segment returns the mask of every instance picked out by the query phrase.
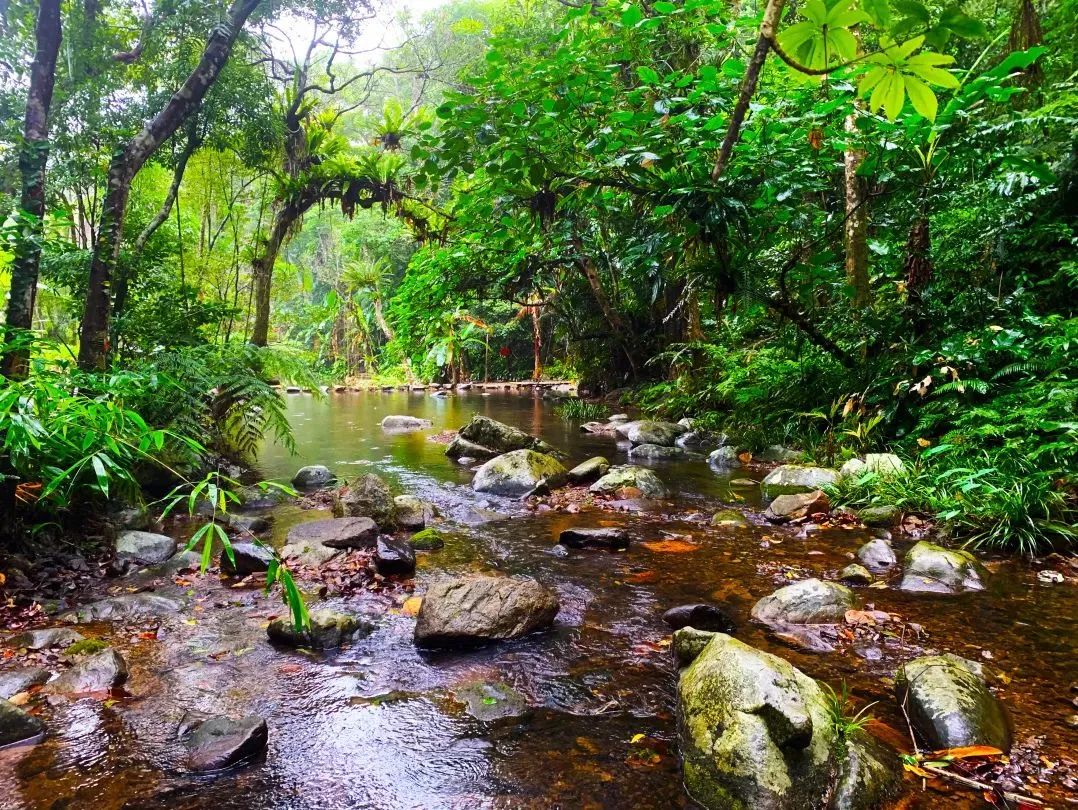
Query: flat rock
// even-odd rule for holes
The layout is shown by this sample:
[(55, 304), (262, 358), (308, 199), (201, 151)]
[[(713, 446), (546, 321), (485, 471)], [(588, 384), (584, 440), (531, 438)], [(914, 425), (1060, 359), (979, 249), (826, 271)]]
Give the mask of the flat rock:
[(18, 743), (32, 741), (45, 733), (45, 726), (35, 717), (4, 699), (0, 699), (0, 748)]
[(236, 719), (219, 716), (201, 722), (189, 736), (186, 742), (188, 767), (193, 771), (200, 772), (221, 770), (256, 756), (266, 749), (268, 741), (268, 728), (265, 719), (254, 715)]
[(725, 509), (717, 512), (711, 517), (710, 526), (721, 527), (749, 528), (753, 525), (742, 513), (734, 509)]
[(235, 563), (229, 557), (225, 552), (220, 553), (219, 566), (222, 573), (242, 577), (267, 571), (270, 564), (274, 559), (273, 553), (266, 547), (252, 543), (234, 542), (231, 546)]
[(605, 457), (595, 456), (573, 467), (568, 473), (568, 480), (570, 484), (578, 485), (593, 482), (607, 473), (610, 468), (610, 463)]
[(780, 523), (803, 518), (813, 515), (826, 514), (830, 509), (830, 503), (827, 495), (819, 489), (811, 492), (779, 495), (771, 501), (764, 513), (766, 519), (775, 523)]
[(732, 619), (721, 609), (713, 605), (698, 603), (677, 606), (666, 611), (662, 616), (663, 621), (674, 630), (690, 627), (703, 631), (712, 632), (733, 633), (736, 627)]
[(989, 572), (970, 552), (949, 549), (921, 540), (905, 554), (903, 576), (899, 586), (901, 590), (937, 593), (952, 593), (983, 590)]
[[(459, 438), (487, 450), (489, 454), (502, 454), (518, 450), (532, 450), (547, 454), (556, 454), (554, 448), (539, 439), (516, 428), (485, 416), (475, 415), (472, 420), (459, 431)], [(462, 455), (471, 455), (477, 457), (484, 457), (475, 453), (462, 453)]]
[(629, 458), (649, 460), (665, 460), (679, 457), (685, 454), (681, 448), (674, 446), (668, 446), (653, 444), (639, 444), (631, 448), (629, 452)]
[(602, 548), (614, 550), (626, 549), (629, 544), (629, 537), (628, 532), (621, 528), (612, 527), (596, 528), (581, 528), (564, 529), (559, 536), (559, 544), (571, 548)]
[(875, 570), (884, 570), (893, 566), (898, 561), (890, 542), (881, 538), (874, 538), (861, 546), (857, 551), (856, 555), (860, 562), (870, 569)]
[(51, 676), (50, 672), (44, 669), (36, 667), (21, 667), (19, 668), (0, 671), (0, 699), (8, 699), (35, 686), (41, 685), (48, 681)]
[(322, 609), (310, 613), (310, 626), (307, 630), (297, 631), (291, 620), (286, 618), (273, 619), (267, 627), (267, 633), (271, 641), (288, 646), (315, 649), (333, 649), (350, 642), (357, 634), (370, 632), (371, 627), (353, 615), (328, 609)]
[(129, 675), (126, 662), (120, 654), (111, 648), (107, 648), (98, 652), (78, 657), (75, 664), (69, 669), (47, 685), (47, 691), (60, 694), (79, 694), (108, 691), (124, 683)]
[(832, 484), (837, 480), (837, 472), (832, 469), (820, 467), (789, 464), (784, 464), (771, 471), (764, 479), (761, 485), (764, 496), (770, 498), (774, 498), (780, 495), (811, 492)]
[(908, 662), (898, 669), (895, 679), (895, 694), (900, 706), (905, 706), (912, 724), (919, 737), (932, 749), (985, 745), (998, 748), (1006, 753), (1010, 749), (1012, 738), (1009, 720), (1002, 705), (986, 686), (980, 665), (950, 654), (924, 656)]
[(812, 578), (790, 584), (759, 600), (752, 609), (751, 616), (756, 621), (772, 627), (802, 624), (829, 624), (843, 622), (846, 611), (857, 607), (859, 601), (853, 591), (839, 584)]
[(870, 584), (874, 581), (874, 577), (867, 568), (859, 564), (854, 563), (847, 566), (840, 571), (838, 577), (842, 581), (855, 584)]
[(26, 631), (9, 637), (4, 642), (15, 648), (23, 648), (31, 650), (40, 650), (55, 647), (66, 647), (79, 641), (84, 640), (84, 636), (71, 628), (61, 627)]
[(654, 472), (645, 468), (631, 465), (619, 465), (610, 468), (608, 472), (591, 485), (590, 492), (602, 494), (615, 494), (624, 489), (637, 489), (640, 494), (635, 497), (658, 498), (664, 498), (669, 496), (667, 488)]
[(551, 626), (560, 608), (557, 594), (531, 578), (472, 575), (435, 580), (430, 584), (421, 604), (415, 629), (415, 640), (418, 646), (465, 646), (515, 638)]
[(400, 495), (395, 497), (394, 501), (397, 523), (402, 528), (415, 530), (424, 528), (437, 516), (437, 510), (433, 503), (428, 502), (411, 495)]
[(327, 486), (333, 483), (337, 480), (333, 472), (323, 465), (311, 465), (300, 468), (291, 480), (292, 485), (298, 489), (315, 489)]
[(80, 607), (60, 616), (60, 620), (84, 623), (98, 621), (123, 621), (153, 617), (166, 617), (178, 614), (182, 606), (179, 601), (151, 593), (138, 593), (111, 597)]
[(481, 721), (488, 722), (508, 717), (519, 717), (527, 713), (529, 707), (526, 697), (507, 684), (500, 682), (474, 682), (454, 689), (452, 693), (455, 700), (465, 705), (468, 714)]
[(855, 513), (858, 519), (867, 526), (874, 527), (888, 527), (893, 526), (901, 514), (901, 510), (898, 507), (886, 505), (880, 505), (878, 506), (870, 506), (857, 509)]
[(493, 458), (477, 469), (472, 485), (474, 491), (514, 497), (519, 497), (529, 494), (541, 486), (551, 489), (564, 485), (568, 478), (568, 473), (558, 460), (548, 455), (530, 450), (515, 450)]
[(385, 535), (381, 535), (377, 541), (373, 562), (378, 573), (384, 576), (394, 576), (409, 577), (415, 573), (416, 561), (414, 550), (407, 539)]
[(378, 525), (369, 517), (341, 517), (306, 522), (297, 525), (290, 530), (287, 537), (287, 544), (311, 546), (319, 545), (334, 549), (368, 549), (373, 547), (378, 535)]
[(674, 423), (649, 420), (642, 420), (625, 424), (618, 427), (617, 432), (622, 435), (634, 445), (655, 445), (669, 447), (674, 447), (676, 439), (688, 430), (684, 426)]
[(165, 535), (143, 531), (129, 530), (121, 533), (115, 541), (115, 551), (118, 559), (131, 561), (143, 565), (150, 565), (163, 562), (172, 556), (177, 550), (177, 541)]

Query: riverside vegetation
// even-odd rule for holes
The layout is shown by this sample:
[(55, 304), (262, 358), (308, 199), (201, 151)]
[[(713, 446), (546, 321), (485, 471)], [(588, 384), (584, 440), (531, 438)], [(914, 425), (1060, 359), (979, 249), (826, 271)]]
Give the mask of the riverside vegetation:
[[(12, 0), (0, 9), (0, 289), (5, 301), (0, 398), (0, 583), (8, 623), (35, 632), (49, 609), (106, 621), (158, 620), (190, 609), (182, 593), (154, 596), (104, 584), (146, 565), (176, 585), (192, 570), (250, 577), (285, 600), (268, 633), (275, 643), (328, 648), (367, 636), (377, 624), (339, 604), (313, 607), (324, 594), (407, 593), (417, 566), (446, 545), (433, 502), (351, 474), (330, 490), (334, 457), (307, 457), (287, 391), (309, 391), (338, 407), (335, 391), (408, 389), (477, 402), (523, 380), (545, 414), (544, 390), (561, 427), (507, 426), (401, 408), (381, 429), (394, 448), (424, 441), (432, 422), (447, 432), (449, 461), (494, 500), (470, 516), (523, 497), (527, 516), (608, 510), (609, 503), (663, 503), (693, 489), (733, 506), (758, 506), (775, 525), (886, 532), (914, 540), (901, 563), (888, 545), (824, 570), (786, 569), (826, 620), (792, 621), (781, 589), (752, 609), (752, 619), (800, 649), (835, 649), (864, 612), (848, 586), (878, 587), (881, 558), (899, 590), (967, 591), (985, 587), (991, 573), (971, 551), (1034, 564), (1041, 584), (1072, 583), (1078, 509), (1075, 255), (1076, 4), (885, 1), (591, 3), (452, 0), (418, 17), (336, 0), (157, 3)], [(837, 807), (888, 802), (898, 760), (865, 744), (866, 719), (834, 677), (830, 688), (723, 627), (700, 628), (700, 610), (673, 641), (680, 667), (681, 746), (689, 794), (708, 805), (785, 806), (784, 777)], [(559, 594), (482, 580), (440, 585), (417, 619), (426, 639), (500, 640), (553, 623)], [(712, 732), (769, 698), (749, 686), (764, 669), (789, 684), (775, 716), (741, 729), (775, 745), (750, 755), (768, 767), (724, 782), (722, 763), (706, 756)], [(252, 713), (241, 718), (198, 716), (180, 723), (194, 771), (243, 761), (267, 745), (267, 722)], [(62, 686), (25, 683), (10, 695), (108, 691), (128, 677), (120, 652), (86, 647), (65, 661), (39, 653)], [(934, 747), (1007, 750), (985, 672), (947, 659), (951, 686), (975, 694), (993, 732)], [(517, 605), (512, 616), (477, 613), (473, 628), (443, 627), (460, 593)], [(993, 763), (963, 776), (1013, 802), (1029, 798)], [(312, 462), (302, 477), (261, 472), (276, 447)], [(36, 713), (0, 703), (18, 740), (42, 731)], [(557, 549), (627, 548), (621, 530), (568, 540)], [(333, 505), (337, 522), (288, 536), (288, 520)], [(738, 509), (716, 514), (710, 531), (749, 530), (754, 521)], [(558, 458), (556, 432), (570, 431), (592, 457)], [(931, 731), (920, 729), (908, 767), (924, 769)], [(383, 27), (401, 44), (369, 51), (361, 44)], [(924, 697), (909, 684), (902, 699), (934, 704), (943, 686)], [(885, 657), (894, 678), (917, 657)], [(725, 487), (714, 494), (697, 477), (705, 470)], [(727, 696), (721, 706), (696, 700), (711, 689)], [(71, 597), (82, 591), (105, 599), (84, 607)]]

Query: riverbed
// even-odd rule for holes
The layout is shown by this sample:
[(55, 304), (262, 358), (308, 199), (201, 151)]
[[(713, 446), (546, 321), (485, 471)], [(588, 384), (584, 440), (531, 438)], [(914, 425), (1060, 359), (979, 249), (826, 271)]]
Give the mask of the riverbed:
[[(835, 653), (812, 653), (784, 644), (748, 621), (753, 603), (785, 583), (809, 576), (834, 579), (870, 532), (842, 527), (812, 531), (767, 525), (758, 514), (759, 490), (730, 481), (763, 476), (756, 467), (716, 473), (701, 455), (649, 463), (675, 495), (656, 509), (641, 511), (530, 512), (519, 502), (472, 493), (471, 471), (447, 459), (432, 434), (459, 428), (478, 412), (518, 427), (565, 451), (573, 463), (597, 454), (623, 464), (627, 453), (608, 436), (591, 436), (553, 414), (552, 402), (538, 394), (459, 392), (445, 396), (400, 391), (288, 396), (298, 454), (269, 444), (257, 462), (264, 477), (287, 481), (304, 464), (327, 464), (341, 479), (376, 471), (396, 490), (435, 502), (445, 516), (446, 548), (421, 555), (413, 586), (326, 601), (370, 617), (376, 631), (337, 653), (286, 652), (267, 643), (264, 626), (283, 606), (257, 589), (227, 587), (213, 574), (157, 578), (152, 587), (187, 598), (183, 615), (118, 633), (106, 624), (85, 632), (105, 636), (128, 660), (132, 675), (121, 697), (53, 702), (41, 711), (51, 734), (35, 747), (0, 750), (0, 808), (693, 808), (680, 782), (674, 698), (677, 677), (662, 612), (681, 603), (710, 602), (723, 606), (739, 625), (738, 638), (786, 658), (809, 675), (838, 687), (845, 680), (860, 705), (876, 701), (869, 730), (904, 751), (910, 750), (907, 728), (890, 692), (895, 666), (918, 651), (946, 651), (984, 662), (999, 674), (994, 685), (1012, 715), (1019, 752), (1062, 768), (1078, 747), (1078, 733), (1066, 723), (1076, 711), (1076, 609), (1073, 585), (1042, 583), (1032, 568), (1015, 560), (987, 560), (992, 574), (986, 591), (952, 596), (905, 593), (891, 587), (858, 589), (863, 602), (903, 617), (902, 628), (919, 627)], [(415, 649), (407, 598), (442, 572), (492, 571), (533, 576), (558, 590), (562, 608), (553, 631), (469, 652), (427, 653)], [(226, 773), (199, 777), (186, 772), (175, 726), (188, 709), (235, 715), (257, 713), (269, 720), (269, 749), (258, 761)], [(560, 531), (571, 526), (624, 526), (632, 536), (629, 552), (555, 555), (550, 552)], [(901, 807), (986, 807), (978, 794), (907, 775)], [(1061, 808), (1076, 799), (1067, 782), (1042, 765), (1040, 782), (1024, 781), (1023, 790)], [(432, 420), (431, 430), (389, 436), (377, 424), (388, 414), (409, 414)], [(273, 542), (281, 543), (290, 525), (328, 513), (284, 504), (278, 510)], [(709, 527), (707, 519), (725, 505), (747, 509), (752, 527)], [(899, 557), (914, 542), (895, 536)]]

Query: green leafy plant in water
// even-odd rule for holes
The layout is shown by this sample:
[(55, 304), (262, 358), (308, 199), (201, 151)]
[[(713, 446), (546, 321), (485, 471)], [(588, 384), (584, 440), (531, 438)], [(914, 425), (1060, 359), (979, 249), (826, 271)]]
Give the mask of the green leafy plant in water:
[(876, 702), (870, 703), (851, 714), (852, 708), (850, 694), (847, 684), (844, 679), (838, 693), (828, 684), (820, 682), (820, 686), (823, 693), (828, 717), (836, 736), (836, 743), (841, 747), (861, 731), (874, 718), (868, 712)]
[(566, 421), (591, 421), (601, 419), (607, 410), (603, 405), (576, 398), (567, 398), (558, 404), (553, 411), (558, 417)]
[[(235, 567), (236, 562), (230, 538), (219, 520), (228, 514), (229, 505), (239, 503), (241, 499), (237, 491), (240, 482), (212, 470), (200, 482), (178, 486), (164, 499), (166, 506), (161, 517), (166, 516), (178, 507), (185, 506), (189, 516), (194, 516), (202, 503), (209, 507), (209, 520), (194, 533), (185, 547), (185, 551), (190, 551), (202, 543), (200, 570), (203, 574), (210, 567), (214, 541), (220, 541), (224, 552)], [(280, 584), (283, 600), (288, 607), (293, 625), (297, 633), (310, 629), (310, 618), (306, 604), (286, 564), (275, 550), (252, 536), (254, 544), (269, 551), (273, 556), (266, 574), (266, 594), (276, 585)], [(255, 485), (264, 492), (274, 488), (289, 495), (297, 494), (292, 488), (275, 482), (262, 481)]]

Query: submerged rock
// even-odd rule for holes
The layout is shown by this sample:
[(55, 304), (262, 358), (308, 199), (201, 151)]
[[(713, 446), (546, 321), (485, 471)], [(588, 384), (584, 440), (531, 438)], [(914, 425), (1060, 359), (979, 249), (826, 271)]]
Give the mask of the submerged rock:
[(788, 585), (759, 600), (752, 609), (751, 615), (754, 620), (772, 627), (802, 624), (829, 624), (842, 622), (846, 611), (858, 607), (858, 597), (847, 587), (834, 583), (812, 578)]
[(6, 644), (16, 648), (25, 648), (31, 650), (39, 650), (54, 647), (66, 647), (79, 641), (84, 640), (84, 636), (72, 628), (62, 627), (26, 631), (9, 637), (5, 640)]
[(241, 533), (247, 533), (253, 535), (261, 534), (268, 531), (271, 527), (273, 523), (273, 516), (269, 515), (244, 515), (230, 514), (227, 518), (227, 525), (232, 529)]
[(268, 548), (252, 543), (231, 543), (235, 564), (224, 551), (220, 554), (219, 566), (222, 573), (242, 577), (255, 573), (266, 572), (274, 558), (273, 554)]
[(832, 484), (837, 480), (837, 474), (835, 470), (821, 467), (786, 464), (772, 470), (764, 479), (761, 485), (764, 497), (773, 498), (781, 495), (811, 492)]
[(857, 558), (870, 569), (881, 570), (889, 568), (897, 562), (897, 558), (889, 541), (881, 538), (874, 538), (861, 546), (856, 553)]
[(676, 446), (666, 446), (654, 444), (640, 444), (631, 448), (629, 452), (629, 457), (642, 459), (659, 460), (675, 458), (684, 455), (684, 451)]
[(47, 685), (48, 692), (65, 694), (77, 694), (108, 691), (124, 683), (129, 675), (126, 662), (120, 654), (111, 648), (107, 648), (98, 652), (78, 658), (75, 665)]
[(516, 450), (496, 457), (479, 467), (471, 485), (475, 491), (514, 497), (519, 497), (529, 494), (542, 484), (550, 490), (566, 484), (568, 473), (561, 463), (551, 456), (530, 450)]
[(11, 745), (32, 740), (44, 734), (45, 728), (40, 720), (4, 699), (0, 699), (0, 748)]
[(386, 432), (405, 432), (421, 430), (432, 426), (432, 422), (428, 420), (408, 415), (388, 415), (381, 420), (380, 425)]
[(559, 544), (571, 548), (605, 548), (615, 550), (628, 548), (629, 538), (628, 532), (620, 528), (608, 527), (606, 528), (572, 528), (562, 531), (559, 536)]
[(642, 497), (651, 498), (663, 498), (668, 497), (668, 491), (666, 487), (654, 472), (645, 468), (631, 465), (619, 465), (613, 467), (590, 487), (591, 492), (603, 494), (612, 494), (624, 488), (634, 488), (640, 491)]
[(437, 509), (433, 504), (411, 495), (401, 495), (394, 498), (395, 509), (398, 525), (406, 529), (422, 529), (432, 521), (437, 514)]
[(686, 604), (669, 609), (662, 616), (663, 621), (675, 631), (685, 627), (692, 627), (698, 630), (712, 632), (733, 633), (736, 627), (732, 619), (718, 607), (707, 604)]
[(310, 465), (300, 468), (291, 480), (292, 485), (298, 489), (315, 489), (327, 486), (337, 481), (333, 472), (323, 465)]
[(138, 593), (107, 598), (78, 608), (60, 616), (61, 620), (83, 623), (97, 621), (123, 621), (153, 617), (163, 617), (177, 614), (181, 608), (181, 603), (175, 600), (150, 593)]
[[(692, 798), (709, 810), (801, 810), (806, 807), (833, 810), (864, 810), (879, 806), (899, 785), (896, 754), (859, 736), (842, 741), (830, 719), (827, 701), (818, 684), (785, 660), (753, 648), (724, 634), (714, 634), (680, 675), (678, 686), (679, 734), (685, 784)], [(702, 639), (697, 631), (685, 629), (675, 633), (674, 645), (687, 658)], [(679, 635), (692, 633), (691, 643), (679, 641)]]
[(464, 459), (484, 459), (493, 457), (499, 454), (498, 452), (474, 443), (462, 438), (458, 434), (449, 444), (445, 452), (446, 456), (463, 464), (466, 463)]
[(902, 590), (939, 593), (952, 593), (983, 590), (988, 574), (983, 565), (969, 552), (948, 549), (922, 540), (912, 547), (905, 556), (903, 577), (899, 586)]
[(674, 447), (676, 439), (688, 430), (684, 426), (674, 423), (649, 420), (642, 420), (621, 425), (617, 429), (618, 433), (626, 438), (634, 445), (655, 445), (669, 447)]
[(710, 525), (718, 527), (726, 526), (727, 527), (750, 528), (752, 525), (745, 515), (734, 509), (724, 509), (715, 513), (711, 519)]
[(312, 649), (332, 649), (348, 643), (360, 632), (367, 633), (372, 629), (353, 615), (322, 608), (310, 614), (310, 628), (298, 632), (290, 619), (280, 618), (272, 620), (267, 628), (267, 633), (271, 641), (293, 647), (304, 647)]
[(50, 672), (44, 669), (36, 667), (22, 667), (16, 669), (0, 671), (0, 699), (8, 699), (35, 686), (41, 685), (48, 681), (51, 676)]
[(1002, 705), (986, 686), (980, 665), (954, 655), (945, 654), (919, 657), (900, 667), (895, 678), (895, 694), (900, 707), (904, 707), (917, 734), (932, 749), (980, 745), (993, 746), (1007, 753), (1011, 744), (1011, 731), (1008, 717)]
[(392, 529), (396, 524), (396, 510), (394, 498), (387, 484), (376, 474), (366, 474), (359, 477), (344, 490), (334, 505), (334, 515), (339, 516), (371, 518), (383, 530)]
[(608, 460), (601, 456), (595, 456), (581, 463), (569, 470), (568, 475), (568, 480), (570, 484), (576, 485), (593, 482), (607, 473), (610, 468), (610, 464)]
[(268, 726), (263, 718), (253, 715), (237, 719), (221, 716), (214, 717), (199, 723), (189, 735), (186, 742), (188, 767), (193, 771), (200, 772), (220, 770), (257, 756), (266, 749), (268, 741)]
[(492, 683), (476, 682), (453, 689), (453, 696), (455, 700), (466, 705), (467, 714), (481, 721), (488, 722), (508, 717), (518, 717), (523, 715), (529, 710), (526, 697), (507, 684), (499, 682)]
[(298, 524), (289, 531), (286, 542), (290, 545), (305, 545), (309, 546), (320, 545), (335, 549), (368, 549), (373, 547), (378, 534), (378, 527), (370, 517), (344, 517), (318, 520)]
[(813, 515), (827, 514), (830, 509), (830, 503), (827, 495), (819, 490), (811, 492), (781, 495), (775, 497), (764, 512), (765, 519), (775, 523), (780, 523), (803, 518)]
[(115, 542), (115, 551), (118, 559), (131, 561), (138, 564), (149, 565), (163, 562), (173, 555), (177, 549), (177, 541), (165, 535), (142, 531), (130, 530), (120, 533)]
[(514, 638), (551, 626), (560, 608), (557, 594), (531, 578), (473, 575), (437, 580), (431, 583), (422, 601), (415, 629), (416, 645), (430, 647), (471, 645)]
[(440, 549), (444, 547), (445, 543), (442, 533), (435, 529), (429, 528), (418, 532), (408, 539), (412, 549), (427, 551)]
[(695, 429), (691, 429), (678, 437), (675, 441), (676, 446), (686, 448), (693, 448), (716, 447), (725, 445), (728, 439), (727, 434)]
[(843, 581), (855, 584), (871, 584), (875, 579), (868, 569), (861, 565), (855, 563), (847, 566), (839, 572), (838, 578)]
[(415, 573), (416, 563), (415, 552), (407, 539), (384, 535), (378, 538), (373, 559), (376, 571), (383, 576), (411, 576)]

